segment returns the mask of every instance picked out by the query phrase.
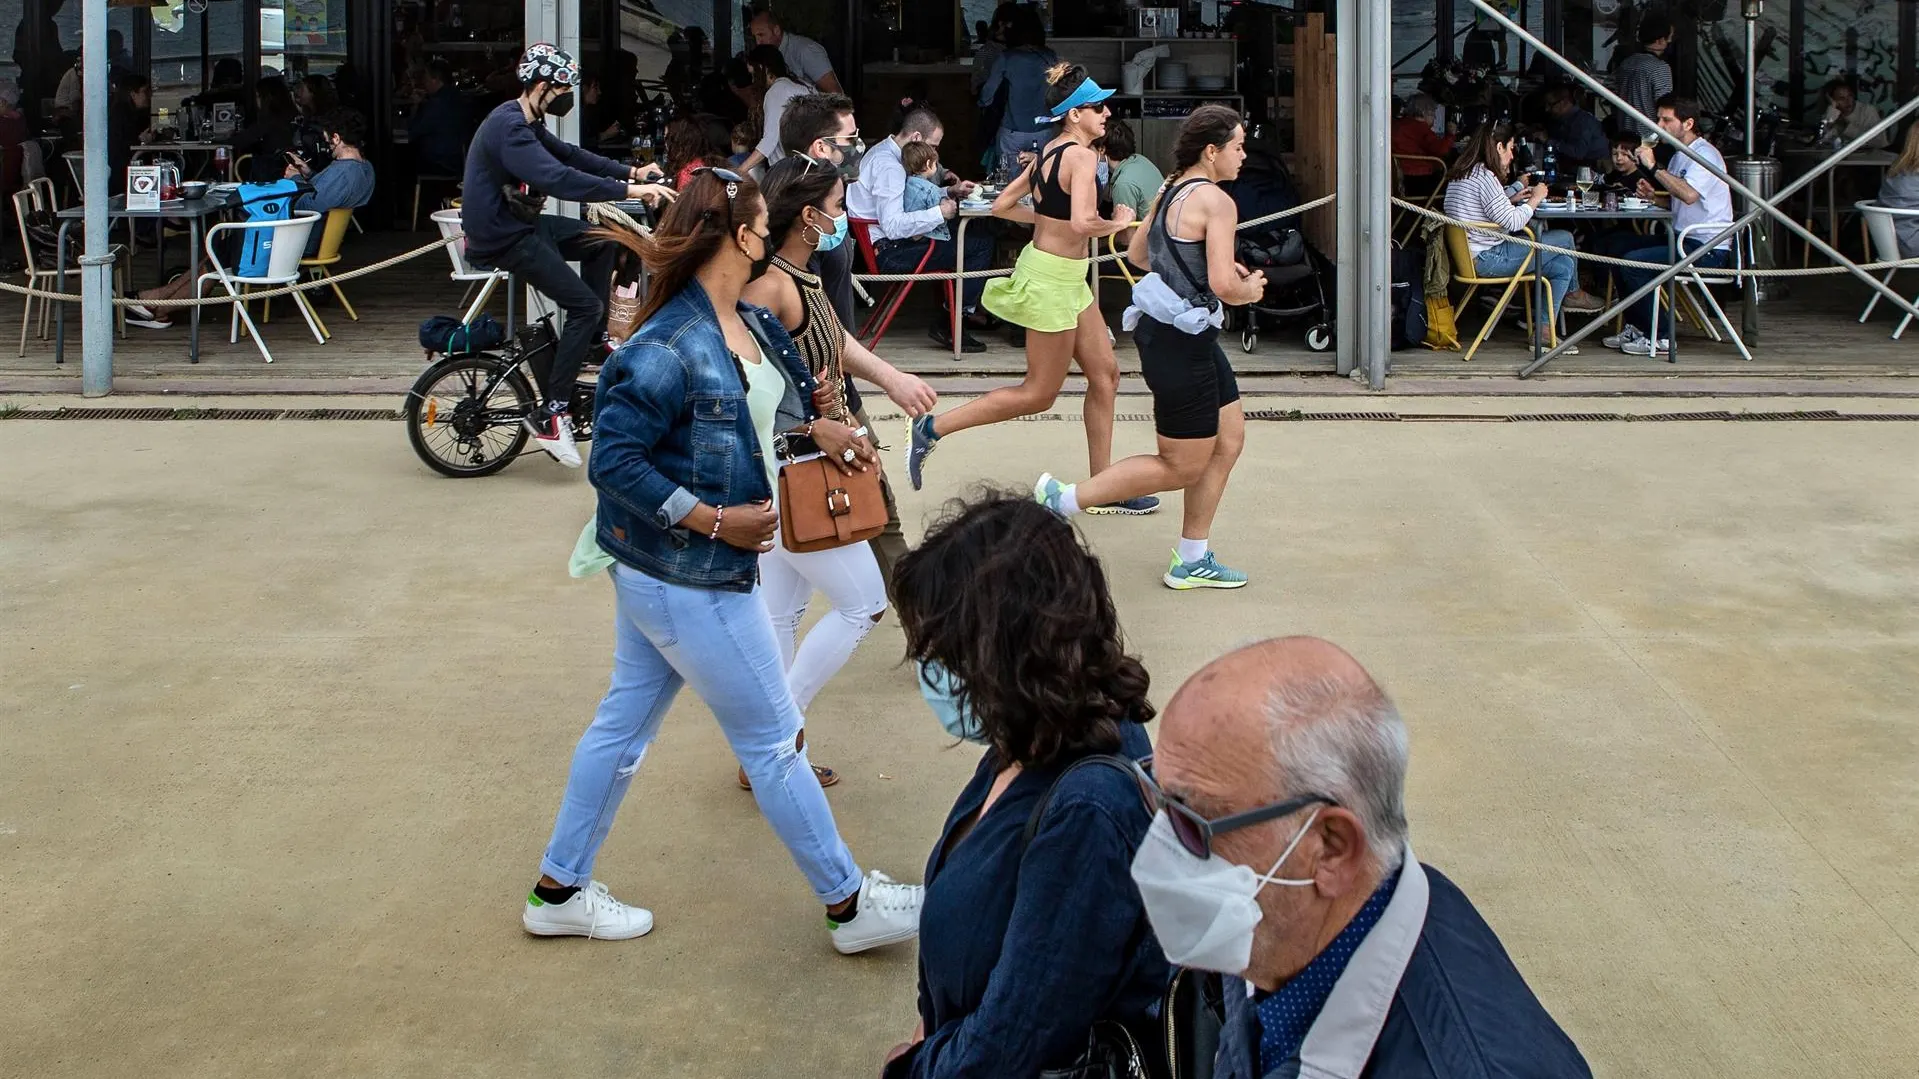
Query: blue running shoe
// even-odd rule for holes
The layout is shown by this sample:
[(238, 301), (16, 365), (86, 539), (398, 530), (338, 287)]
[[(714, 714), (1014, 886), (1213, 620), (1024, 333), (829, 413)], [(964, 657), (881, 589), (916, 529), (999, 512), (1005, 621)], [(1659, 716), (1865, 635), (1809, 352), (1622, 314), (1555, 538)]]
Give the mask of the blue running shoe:
[(1169, 567), (1162, 580), (1167, 587), (1178, 590), (1186, 590), (1202, 588), (1235, 589), (1245, 586), (1248, 582), (1248, 575), (1224, 566), (1217, 561), (1213, 552), (1209, 551), (1202, 559), (1190, 563), (1182, 562), (1175, 552)]
[(1105, 504), (1084, 508), (1084, 512), (1091, 514), (1144, 515), (1156, 512), (1160, 507), (1160, 500), (1157, 496), (1147, 495), (1119, 502)]
[(1068, 486), (1061, 483), (1049, 473), (1043, 473), (1035, 485), (1033, 493), (1036, 501), (1058, 516), (1064, 517), (1068, 516), (1062, 508), (1061, 503), (1062, 496)]
[(937, 437), (933, 432), (933, 416), (929, 413), (912, 422), (908, 459), (909, 478), (914, 491), (921, 491), (924, 462), (930, 457), (937, 445)]

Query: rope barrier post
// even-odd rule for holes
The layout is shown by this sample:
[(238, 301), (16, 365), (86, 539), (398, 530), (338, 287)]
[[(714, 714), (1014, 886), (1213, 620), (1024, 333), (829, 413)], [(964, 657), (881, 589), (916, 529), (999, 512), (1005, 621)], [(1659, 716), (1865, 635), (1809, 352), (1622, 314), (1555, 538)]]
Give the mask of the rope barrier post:
[(109, 253), (108, 188), (108, 61), (106, 0), (84, 0), (82, 41), (84, 132), (83, 196), (85, 201), (83, 254), (79, 262), (82, 280), (83, 394), (88, 398), (111, 394), (113, 375), (113, 318), (111, 272), (114, 259)]
[[(1720, 242), (1763, 214), (1770, 214), (1814, 248), (1906, 312), (1919, 316), (1919, 308), (1856, 264), (1775, 205), (1814, 178), (1828, 172), (1844, 158), (1919, 108), (1919, 97), (1909, 101), (1769, 200), (1704, 158), (1625, 101), (1593, 75), (1562, 57), (1486, 0), (1470, 0), (1475, 6), (1508, 32), (1551, 59), (1604, 100), (1629, 117), (1650, 126), (1657, 137), (1726, 184), (1735, 193), (1747, 198), (1756, 209), (1679, 263), (1658, 275), (1650, 285), (1634, 293), (1634, 299), (1673, 278)], [(1523, 379), (1598, 328), (1603, 317), (1596, 318), (1519, 372)]]

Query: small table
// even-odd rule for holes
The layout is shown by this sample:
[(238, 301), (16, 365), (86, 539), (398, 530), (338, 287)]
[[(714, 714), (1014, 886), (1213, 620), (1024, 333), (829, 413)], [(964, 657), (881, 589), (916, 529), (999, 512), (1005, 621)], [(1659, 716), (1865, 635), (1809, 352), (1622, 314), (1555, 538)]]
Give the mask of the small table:
[[(166, 203), (156, 210), (128, 210), (125, 195), (111, 196), (106, 209), (109, 222), (123, 218), (146, 219), (185, 219), (189, 222), (190, 252), (186, 273), (193, 274), (201, 251), (202, 221), (238, 203), (236, 192), (211, 192), (203, 198)], [(61, 275), (55, 279), (65, 281), (68, 230), (74, 222), (84, 219), (85, 207), (78, 205), (58, 211), (58, 216), (61, 221), (56, 249), (56, 267)], [(190, 361), (198, 363), (199, 353), (200, 305), (191, 306), (189, 350)], [(58, 303), (56, 315), (55, 363), (64, 363), (64, 339), (66, 303)]]
[[(1640, 221), (1664, 223), (1666, 233), (1669, 264), (1678, 262), (1677, 234), (1672, 227), (1673, 213), (1670, 209), (1653, 204), (1644, 209), (1603, 209), (1603, 202), (1589, 205), (1579, 204), (1567, 209), (1552, 209), (1543, 205), (1535, 211), (1533, 221)], [(1677, 329), (1676, 324), (1667, 356), (1669, 363), (1677, 363)], [(1650, 336), (1657, 340), (1658, 291), (1656, 290)], [(1545, 286), (1544, 277), (1536, 274), (1534, 286), (1536, 308), (1540, 302), (1539, 292)], [(1672, 307), (1676, 314), (1678, 287), (1676, 277), (1668, 282), (1673, 298)], [(1536, 359), (1544, 352), (1535, 341), (1534, 354)]]
[[(1824, 179), (1827, 194), (1828, 230), (1825, 240), (1836, 249), (1839, 245), (1838, 232), (1839, 211), (1836, 205), (1836, 190), (1835, 175), (1839, 168), (1851, 167), (1877, 169), (1882, 175), (1898, 159), (1887, 151), (1861, 150), (1839, 160), (1833, 167), (1826, 170)], [(1812, 147), (1782, 149), (1781, 157), (1814, 165), (1827, 159), (1834, 151)]]
[[(967, 224), (972, 219), (993, 217), (990, 200), (985, 206), (976, 206), (960, 201), (955, 220), (955, 272), (963, 272), (965, 268), (964, 257), (966, 249), (965, 241)], [(950, 306), (952, 318), (951, 338), (953, 358), (958, 361), (962, 356), (962, 299), (965, 280), (956, 278), (952, 282), (954, 292)]]
[[(133, 146), (133, 154), (179, 153), (184, 161), (185, 154), (191, 152), (209, 154), (207, 164), (211, 163), (212, 155), (221, 149), (230, 149), (230, 143), (220, 142), (193, 141), (146, 144)], [(214, 177), (216, 182), (229, 180), (227, 176)], [(201, 177), (197, 173), (192, 176), (186, 176), (185, 179), (196, 179)], [(204, 168), (198, 172), (205, 172)]]

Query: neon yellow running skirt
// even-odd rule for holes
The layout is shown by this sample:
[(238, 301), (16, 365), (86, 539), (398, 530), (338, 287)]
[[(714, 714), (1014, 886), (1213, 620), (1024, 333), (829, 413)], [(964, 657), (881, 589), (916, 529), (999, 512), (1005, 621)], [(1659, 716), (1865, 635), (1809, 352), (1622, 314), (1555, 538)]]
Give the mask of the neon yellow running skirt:
[(982, 305), (996, 317), (1034, 331), (1059, 332), (1075, 329), (1081, 312), (1095, 302), (1088, 280), (1088, 260), (1064, 258), (1041, 250), (1029, 243), (1020, 253), (1012, 276), (989, 279), (982, 293)]

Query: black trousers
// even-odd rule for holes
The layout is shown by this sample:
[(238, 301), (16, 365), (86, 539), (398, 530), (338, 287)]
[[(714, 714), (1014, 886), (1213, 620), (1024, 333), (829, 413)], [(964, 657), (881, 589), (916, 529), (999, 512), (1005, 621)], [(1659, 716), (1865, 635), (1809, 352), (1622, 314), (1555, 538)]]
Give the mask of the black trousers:
[[(590, 226), (585, 221), (543, 214), (534, 229), (493, 261), (495, 268), (509, 271), (556, 303), (566, 314), (565, 325), (558, 342), (556, 354), (539, 389), (550, 411), (564, 411), (572, 397), (574, 384), (590, 350), (602, 339), (606, 329), (606, 305), (617, 249), (610, 243), (584, 236)], [(581, 273), (576, 275), (566, 263), (580, 261)]]

